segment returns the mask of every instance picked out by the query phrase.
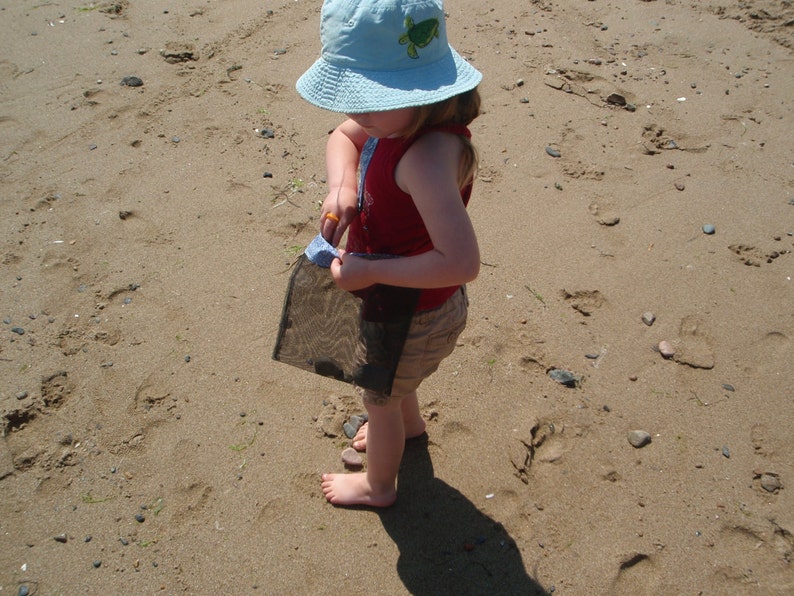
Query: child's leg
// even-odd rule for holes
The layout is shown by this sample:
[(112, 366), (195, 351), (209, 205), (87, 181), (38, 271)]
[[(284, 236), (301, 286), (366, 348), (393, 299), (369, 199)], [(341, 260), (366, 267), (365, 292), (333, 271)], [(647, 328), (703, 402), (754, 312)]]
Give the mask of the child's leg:
[[(413, 391), (403, 397), (401, 401), (401, 409), (404, 429), (406, 439), (414, 438), (420, 436), (425, 432), (426, 424), (420, 413), (417, 394), (417, 391)], [(353, 439), (352, 446), (359, 451), (367, 451), (368, 423), (361, 426)]]
[(376, 507), (387, 507), (393, 504), (396, 498), (396, 480), (404, 449), (405, 433), (400, 399), (393, 399), (382, 405), (375, 405), (365, 398), (365, 404), (369, 417), (368, 452), (367, 471), (363, 473), (347, 474), (323, 474), (322, 479), (322, 490), (328, 501), (336, 505), (366, 505)]

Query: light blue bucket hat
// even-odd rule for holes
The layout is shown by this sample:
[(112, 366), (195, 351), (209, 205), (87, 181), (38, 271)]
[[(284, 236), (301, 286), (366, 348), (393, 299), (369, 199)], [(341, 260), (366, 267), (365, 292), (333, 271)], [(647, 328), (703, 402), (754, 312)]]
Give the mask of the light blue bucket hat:
[(327, 110), (348, 114), (384, 111), (436, 103), (475, 88), (483, 76), (448, 44), (442, 0), (325, 0), (321, 12), (321, 57), (297, 80), (296, 87), (299, 94), (310, 103)]

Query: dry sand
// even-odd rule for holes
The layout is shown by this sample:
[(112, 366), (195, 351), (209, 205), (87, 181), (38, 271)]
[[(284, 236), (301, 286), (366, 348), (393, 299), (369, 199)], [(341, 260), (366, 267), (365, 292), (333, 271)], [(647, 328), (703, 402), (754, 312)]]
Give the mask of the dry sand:
[[(399, 502), (387, 511), (333, 508), (320, 495), (319, 473), (342, 470), (342, 422), (362, 408), (349, 387), (270, 360), (291, 261), (317, 232), (318, 203), (324, 196), (324, 141), (339, 119), (300, 101), (292, 85), (318, 53), (319, 1), (30, 2), (0, 0), (0, 319), (0, 410), (4, 429), (0, 449), (0, 585), (2, 594), (223, 593), (308, 594), (529, 594), (791, 594), (794, 590), (793, 287), (794, 249), (794, 10), (789, 1), (447, 1), (449, 40), (483, 72), (484, 114), (472, 126), (483, 165), (469, 209), (481, 242), (483, 273), (470, 287), (470, 322), (459, 347), (421, 392), (429, 439), (410, 444), (399, 480)], [(578, 377), (577, 387), (565, 387), (547, 376), (556, 367)], [(651, 444), (635, 449), (626, 439), (631, 429), (649, 432)], [(653, 347), (669, 341), (676, 355), (666, 360)], [(126, 75), (142, 79), (140, 87), (119, 85)], [(614, 92), (635, 110), (606, 101)]]

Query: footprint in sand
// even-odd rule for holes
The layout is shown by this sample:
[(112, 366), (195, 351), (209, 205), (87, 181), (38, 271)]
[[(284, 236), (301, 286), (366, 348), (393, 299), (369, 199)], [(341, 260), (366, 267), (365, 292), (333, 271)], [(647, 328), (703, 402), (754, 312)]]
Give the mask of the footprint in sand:
[(575, 310), (587, 318), (592, 315), (594, 311), (602, 307), (607, 302), (599, 290), (581, 290), (571, 292), (562, 288), (560, 292), (563, 300), (567, 303)]
[(618, 569), (611, 592), (613, 594), (643, 594), (658, 593), (659, 585), (659, 578), (655, 566), (653, 556), (643, 553), (631, 553), (622, 557), (618, 565)]
[(566, 451), (562, 438), (562, 434), (552, 422), (541, 421), (515, 433), (516, 439), (511, 441), (508, 447), (510, 460), (515, 470), (514, 475), (524, 483), (529, 485), (531, 468), (538, 463), (554, 463), (560, 460)]

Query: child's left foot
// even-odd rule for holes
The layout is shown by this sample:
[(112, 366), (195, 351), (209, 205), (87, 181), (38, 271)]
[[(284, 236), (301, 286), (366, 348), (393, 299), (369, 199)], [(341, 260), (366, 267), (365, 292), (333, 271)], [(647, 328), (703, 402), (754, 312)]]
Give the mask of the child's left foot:
[[(368, 423), (364, 423), (357, 432), (352, 441), (352, 445), (355, 450), (362, 452), (366, 451), (367, 445)], [(406, 440), (416, 438), (424, 434), (426, 428), (426, 424), (424, 420), (420, 418), (418, 422), (410, 428), (406, 427), (405, 430)]]
[(362, 505), (376, 507), (389, 507), (396, 501), (396, 490), (392, 488), (382, 493), (374, 491), (368, 482), (366, 473), (356, 473), (354, 474), (322, 474), (322, 490), (327, 500), (334, 505)]

